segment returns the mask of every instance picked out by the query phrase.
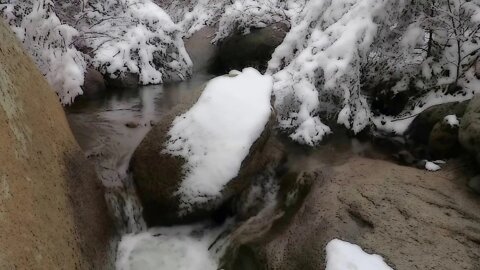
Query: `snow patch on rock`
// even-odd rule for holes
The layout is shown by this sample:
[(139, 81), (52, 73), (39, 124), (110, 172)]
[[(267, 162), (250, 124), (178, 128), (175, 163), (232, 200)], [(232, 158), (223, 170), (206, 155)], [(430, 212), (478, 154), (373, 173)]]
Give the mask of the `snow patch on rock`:
[(175, 119), (169, 133), (169, 137), (165, 152), (185, 159), (184, 171), (185, 175), (178, 192), (182, 199), (183, 208), (187, 208), (193, 204), (205, 202), (219, 195), (225, 184), (238, 175), (242, 162), (247, 156), (252, 145), (260, 136), (269, 120), (271, 112), (270, 101), (273, 81), (271, 77), (262, 75), (253, 68), (248, 68), (234, 77), (226, 76), (219, 77), (209, 82), (199, 100), (189, 111)]
[(356, 245), (343, 241), (335, 239), (328, 243), (326, 248), (327, 256), (327, 261), (326, 270), (344, 270), (348, 269), (363, 270), (394, 270), (386, 264), (381, 256), (374, 254), (369, 254), (365, 252), (362, 248)]
[(457, 117), (455, 116), (457, 115), (449, 115), (445, 117), (444, 120), (447, 123), (452, 127), (456, 127), (459, 126), (459, 121)]

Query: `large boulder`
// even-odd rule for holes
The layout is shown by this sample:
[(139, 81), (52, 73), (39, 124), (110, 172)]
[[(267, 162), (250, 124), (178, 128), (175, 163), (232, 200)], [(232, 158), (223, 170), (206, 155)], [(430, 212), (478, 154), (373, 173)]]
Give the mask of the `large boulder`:
[(431, 132), (428, 145), (428, 149), (430, 154), (433, 159), (443, 159), (453, 157), (457, 155), (460, 151), (461, 147), (460, 146), (458, 137), (459, 131), (458, 119), (453, 115), (451, 115), (440, 121), (434, 126)]
[[(266, 97), (266, 103), (267, 116), (263, 131), (249, 148), (249, 152), (241, 164), (239, 172), (224, 185), (218, 195), (211, 195), (211, 190), (217, 188), (217, 184), (213, 184), (212, 189), (207, 190), (201, 189), (207, 181), (207, 186), (218, 181), (205, 178), (201, 172), (194, 180), (188, 175), (192, 170), (189, 166), (188, 157), (175, 155), (167, 149), (167, 143), (171, 142), (171, 132), (174, 127), (178, 127), (178, 122), (187, 118), (185, 112), (193, 111), (192, 105), (201, 106), (212, 99), (212, 92), (204, 93), (199, 101), (195, 104), (202, 91), (198, 90), (170, 111), (147, 135), (135, 152), (131, 162), (131, 168), (138, 191), (144, 207), (144, 217), (149, 225), (166, 225), (186, 223), (206, 218), (218, 218), (225, 214), (225, 203), (241, 193), (250, 183), (251, 177), (262, 171), (271, 163), (272, 157), (271, 147), (266, 147), (275, 117), (270, 112), (269, 93)], [(191, 155), (201, 159), (206, 157), (211, 145), (206, 143), (209, 137), (217, 138), (219, 145), (223, 145), (222, 150), (227, 154), (240, 140), (235, 139), (224, 145), (218, 134), (211, 130), (202, 130), (203, 125), (215, 125), (218, 120), (214, 113), (208, 117), (208, 123), (198, 124), (205, 115), (195, 115), (188, 124), (179, 131), (185, 133), (184, 137), (180, 136), (177, 141), (181, 143), (176, 147), (183, 147), (187, 142), (180, 142), (185, 140), (190, 133), (185, 128), (199, 125), (198, 136), (192, 139), (201, 144), (193, 147), (190, 151), (200, 148), (206, 153), (199, 156), (193, 154)], [(190, 186), (181, 185), (186, 181), (196, 188), (200, 186), (199, 197), (202, 202), (194, 202), (185, 212), (183, 207), (186, 201), (179, 190), (189, 189)], [(217, 85), (222, 79), (222, 84), (229, 80), (232, 87), (239, 83), (240, 76), (250, 76), (254, 73), (262, 76), (256, 71), (249, 69), (236, 77), (235, 75), (225, 76), (216, 79), (208, 85)], [(231, 168), (220, 163), (206, 171), (218, 180), (216, 176)], [(245, 99), (240, 92), (235, 92), (232, 102), (248, 102), (252, 100)], [(233, 108), (234, 111), (229, 110), (236, 105), (225, 106), (227, 111), (220, 111), (220, 117), (224, 114), (252, 108)], [(239, 125), (243, 122), (252, 120), (245, 114), (245, 120), (231, 119), (231, 124)], [(196, 107), (198, 111), (204, 112), (205, 107)], [(228, 89), (224, 89), (216, 94), (224, 94)], [(221, 128), (231, 130), (232, 127), (225, 126)], [(224, 157), (230, 160), (232, 157)]]
[(460, 126), (459, 134), (459, 138), (460, 142), (465, 149), (477, 157), (477, 160), (480, 164), (480, 95), (476, 95), (470, 102), (462, 119)]
[(98, 97), (99, 95), (104, 94), (106, 89), (106, 85), (105, 80), (102, 74), (98, 71), (92, 68), (88, 68), (85, 74), (84, 80), (84, 84), (82, 88), (84, 93), (83, 92), (83, 97), (92, 98)]
[(248, 34), (238, 33), (228, 37), (220, 43), (217, 54), (211, 66), (210, 71), (216, 74), (222, 74), (227, 73), (231, 70), (235, 69), (240, 70), (246, 67), (253, 67), (261, 71), (265, 71), (267, 67), (267, 63), (271, 58), (274, 51), (283, 41), (288, 31), (288, 26), (282, 23), (277, 23), (260, 29), (254, 29)]
[[(393, 269), (401, 270), (420, 269), (478, 269), (480, 252), (478, 241), (480, 237), (480, 198), (470, 191), (466, 184), (468, 177), (459, 169), (459, 164), (452, 161), (446, 170), (433, 173), (408, 167), (399, 166), (387, 161), (376, 160), (355, 156), (347, 160), (342, 164), (313, 168), (309, 166), (313, 173), (304, 174), (300, 178), (313, 183), (311, 190), (291, 218), (281, 220), (275, 215), (252, 218), (232, 233), (233, 241), (242, 245), (238, 249), (239, 256), (246, 258), (241, 261), (229, 258), (241, 264), (246, 262), (258, 267), (248, 269), (309, 270), (325, 269), (325, 247), (332, 239), (339, 239), (360, 245), (369, 253), (380, 254)], [(259, 222), (263, 222), (262, 226), (251, 226), (255, 219)], [(227, 269), (247, 269), (235, 266)], [(258, 230), (258, 228), (267, 228), (267, 232)], [(268, 222), (276, 222), (269, 227)], [(254, 234), (252, 230), (256, 230), (260, 234)], [(372, 170), (372, 168), (383, 168), (380, 170)]]
[(139, 75), (134, 73), (124, 73), (114, 77), (108, 74), (104, 75), (106, 83), (106, 86), (110, 89), (138, 89), (140, 82)]
[(112, 268), (110, 244), (112, 233), (112, 224), (108, 214), (102, 186), (95, 173), (93, 166), (89, 163), (72, 135), (63, 110), (55, 94), (33, 62), (23, 51), (12, 32), (0, 21), (0, 114), (0, 269), (107, 269)]
[(418, 115), (411, 124), (408, 129), (406, 133), (407, 136), (417, 142), (428, 144), (431, 132), (435, 125), (449, 115), (455, 115), (460, 118), (464, 115), (466, 108), (468, 104), (468, 100), (463, 102), (454, 102), (442, 104), (430, 107)]

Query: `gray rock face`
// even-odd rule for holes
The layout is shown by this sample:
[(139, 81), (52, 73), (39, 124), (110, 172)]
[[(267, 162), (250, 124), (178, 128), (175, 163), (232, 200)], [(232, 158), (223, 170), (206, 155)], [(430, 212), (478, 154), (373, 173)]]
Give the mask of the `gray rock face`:
[(255, 29), (250, 33), (245, 35), (239, 34), (232, 35), (232, 36), (225, 39), (219, 46), (218, 52), (211, 66), (211, 72), (219, 74), (227, 73), (233, 69), (241, 70), (246, 67), (253, 67), (262, 72), (266, 70), (268, 61), (270, 60), (274, 51), (283, 41), (288, 31), (288, 26), (281, 23), (277, 23), (261, 29)]
[(113, 89), (137, 89), (139, 86), (139, 74), (128, 73), (127, 74), (123, 74), (120, 76), (116, 78), (112, 78), (107, 74), (105, 77), (107, 87)]
[(410, 138), (416, 141), (424, 144), (428, 144), (431, 132), (435, 125), (449, 115), (455, 115), (460, 118), (464, 115), (466, 108), (468, 104), (468, 100), (463, 102), (457, 102), (447, 103), (430, 107), (423, 112), (418, 115), (409, 127), (406, 133)]
[(85, 75), (83, 89), (85, 98), (86, 97), (94, 97), (99, 95), (103, 93), (106, 89), (105, 81), (102, 74), (98, 71), (92, 68), (88, 68), (86, 73)]
[(453, 157), (460, 152), (461, 147), (458, 140), (459, 126), (451, 126), (446, 120), (442, 120), (437, 123), (433, 128), (430, 134), (429, 142), (428, 147), (430, 154), (433, 159), (443, 159)]
[(480, 194), (480, 175), (478, 175), (476, 176), (471, 178), (468, 184), (470, 188), (479, 194)]
[[(480, 211), (480, 198), (470, 191), (466, 184), (467, 178), (458, 171), (458, 165), (453, 162), (444, 170), (434, 173), (407, 167), (399, 166), (389, 162), (358, 157), (352, 157), (343, 164), (318, 169), (315, 174), (306, 174), (316, 176), (310, 192), (288, 223), (276, 221), (267, 232), (263, 232), (260, 236), (240, 232), (236, 236), (236, 240), (241, 243), (242, 256), (249, 256), (249, 260), (263, 267), (251, 269), (306, 270), (325, 269), (325, 247), (329, 241), (336, 238), (360, 245), (368, 252), (382, 255), (390, 266), (397, 270), (426, 269), (479, 269)], [(268, 218), (257, 218), (258, 221), (275, 220), (275, 213)], [(261, 228), (270, 228), (265, 223)], [(254, 217), (245, 223), (253, 222)]]
[(480, 163), (480, 107), (480, 95), (476, 95), (470, 102), (462, 119), (460, 126), (459, 135), (459, 139), (462, 146), (468, 151), (477, 157), (478, 162)]

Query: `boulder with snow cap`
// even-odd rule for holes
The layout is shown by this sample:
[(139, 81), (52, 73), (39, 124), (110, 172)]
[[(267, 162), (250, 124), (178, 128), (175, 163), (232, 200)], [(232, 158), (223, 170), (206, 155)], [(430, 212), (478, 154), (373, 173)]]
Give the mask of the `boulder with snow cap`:
[(210, 81), (196, 103), (194, 98), (180, 105), (153, 128), (140, 145), (133, 156), (131, 167), (141, 200), (143, 201), (145, 218), (149, 224), (173, 224), (189, 222), (210, 217), (215, 214), (223, 203), (238, 194), (248, 186), (250, 177), (265, 169), (270, 161), (269, 151), (264, 146), (269, 137), (274, 118), (271, 113), (270, 98), (272, 86), (272, 77), (262, 75), (256, 70), (249, 68), (233, 77), (227, 76), (218, 77)]
[(477, 161), (480, 162), (480, 95), (477, 94), (470, 102), (463, 117), (460, 125), (459, 134), (459, 139), (462, 146), (468, 151), (477, 157)]
[(435, 125), (449, 115), (455, 115), (459, 118), (461, 118), (465, 112), (466, 108), (468, 104), (468, 100), (463, 102), (454, 102), (442, 104), (430, 107), (418, 115), (409, 127), (406, 133), (413, 140), (424, 144), (428, 144), (431, 132)]
[(437, 122), (433, 128), (430, 134), (428, 146), (429, 152), (434, 159), (440, 159), (449, 158), (455, 156), (459, 151), (460, 145), (458, 139), (459, 121), (455, 115), (449, 115), (441, 121)]

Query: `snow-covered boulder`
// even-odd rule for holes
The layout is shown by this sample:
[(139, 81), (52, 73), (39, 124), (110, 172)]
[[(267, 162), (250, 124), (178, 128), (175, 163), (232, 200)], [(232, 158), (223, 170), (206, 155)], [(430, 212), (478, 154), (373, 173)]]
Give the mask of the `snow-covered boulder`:
[(460, 126), (459, 134), (459, 138), (460, 142), (464, 148), (476, 156), (478, 161), (480, 162), (480, 95), (476, 95), (470, 102), (462, 119)]
[(151, 130), (134, 154), (131, 166), (140, 197), (143, 202), (145, 217), (150, 224), (169, 224), (185, 222), (203, 218), (210, 215), (226, 200), (241, 192), (249, 184), (249, 177), (263, 170), (268, 162), (264, 157), (262, 147), (268, 138), (272, 123), (270, 99), (272, 84), (272, 77), (262, 75), (251, 67), (235, 76), (221, 76), (210, 81), (194, 106), (189, 109), (190, 105), (194, 103), (195, 99), (187, 101), (176, 108)]
[(261, 71), (265, 71), (267, 67), (268, 62), (272, 57), (272, 55), (275, 50), (283, 41), (289, 29), (289, 27), (283, 23), (278, 23), (259, 29), (253, 29), (249, 34), (239, 33), (233, 34), (220, 42), (218, 52), (212, 64), (211, 71), (219, 74), (223, 74), (233, 69), (241, 70), (245, 67), (254, 67)]

